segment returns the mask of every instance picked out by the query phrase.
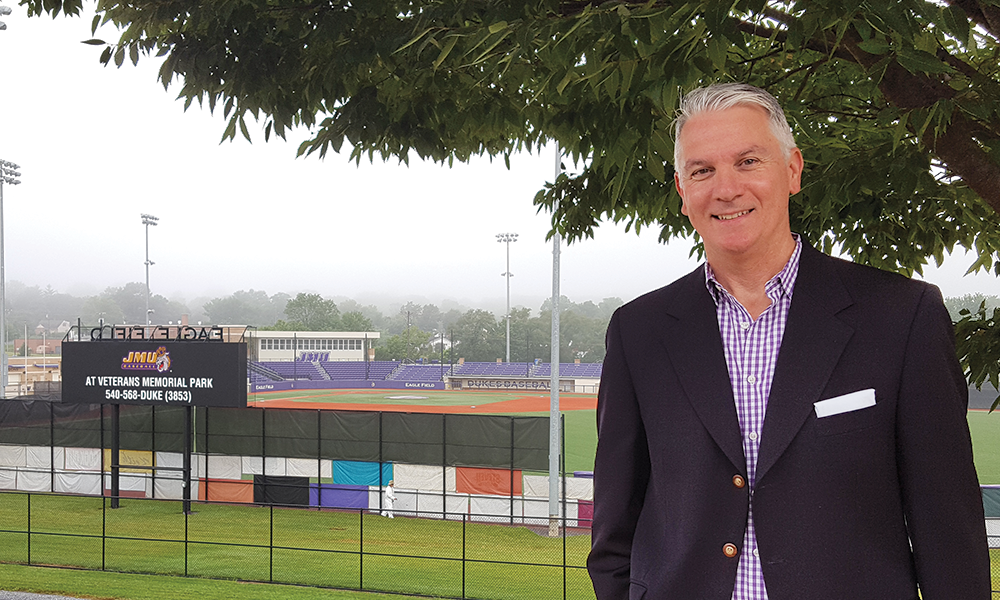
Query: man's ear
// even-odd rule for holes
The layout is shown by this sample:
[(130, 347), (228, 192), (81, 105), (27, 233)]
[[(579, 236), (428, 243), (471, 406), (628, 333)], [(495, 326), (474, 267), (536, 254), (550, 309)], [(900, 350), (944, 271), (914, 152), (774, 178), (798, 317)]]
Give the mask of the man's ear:
[(801, 177), (804, 166), (804, 160), (800, 150), (797, 147), (792, 149), (788, 164), (789, 172), (789, 194), (793, 195), (797, 193), (801, 190)]
[(675, 169), (674, 176), (675, 187), (682, 200), (681, 213), (687, 216), (686, 206), (686, 202), (683, 197), (685, 196), (679, 175)]

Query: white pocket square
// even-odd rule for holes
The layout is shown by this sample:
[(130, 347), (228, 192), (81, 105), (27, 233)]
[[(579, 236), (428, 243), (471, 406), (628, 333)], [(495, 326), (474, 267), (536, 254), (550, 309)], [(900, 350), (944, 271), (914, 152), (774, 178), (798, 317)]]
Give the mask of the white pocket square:
[(814, 403), (817, 418), (822, 418), (875, 406), (876, 402), (874, 388), (868, 388), (832, 398), (820, 401)]

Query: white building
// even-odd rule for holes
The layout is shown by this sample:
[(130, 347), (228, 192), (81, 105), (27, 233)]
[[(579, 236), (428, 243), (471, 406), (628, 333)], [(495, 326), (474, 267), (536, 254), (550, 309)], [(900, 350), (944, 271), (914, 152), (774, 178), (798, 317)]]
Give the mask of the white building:
[(316, 361), (364, 361), (366, 350), (370, 360), (374, 360), (373, 341), (379, 339), (380, 332), (319, 332), (263, 331), (257, 330), (248, 340), (251, 357), (255, 347), (258, 361), (291, 361), (295, 360)]

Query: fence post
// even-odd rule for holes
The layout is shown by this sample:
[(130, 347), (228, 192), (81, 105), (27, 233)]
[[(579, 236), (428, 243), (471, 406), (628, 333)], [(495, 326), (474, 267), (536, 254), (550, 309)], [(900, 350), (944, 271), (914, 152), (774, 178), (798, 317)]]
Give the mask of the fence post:
[(274, 507), (273, 503), (269, 503), (269, 530), (270, 534), (269, 543), (269, 582), (273, 583), (273, 568), (274, 538)]
[(567, 522), (564, 517), (562, 532), (562, 547), (563, 555), (562, 559), (563, 585), (563, 600), (567, 600)]
[(441, 414), (442, 420), (442, 519), (447, 521), (447, 414)]
[[(316, 409), (317, 427), (317, 511), (321, 511), (322, 507), (322, 493), (322, 444), (322, 409)], [(380, 463), (380, 478), (381, 476), (381, 461)], [(332, 471), (331, 478), (332, 480)]]
[(378, 415), (378, 434), (379, 438), (378, 455), (379, 485), (378, 503), (379, 514), (381, 514), (383, 507), (383, 488), (388, 482), (383, 482), (383, 475), (382, 466), (384, 458), (383, 455), (383, 412), (379, 410)]
[(120, 504), (119, 496), (120, 494), (120, 404), (116, 403), (112, 405), (112, 429), (111, 452), (111, 508), (115, 509), (119, 508)]
[[(102, 565), (101, 569), (102, 571), (106, 570), (106, 523), (107, 501), (107, 497), (102, 497), (102, 537), (101, 535), (102, 543)], [(103, 472), (102, 477), (103, 479)]]
[[(54, 404), (49, 403), (50, 421), (50, 492), (56, 492), (55, 487), (55, 427)], [(27, 374), (25, 371), (25, 378)]]
[(32, 494), (28, 493), (27, 498), (27, 563), (30, 567), (31, 563), (31, 495)]
[(191, 512), (189, 511), (184, 511), (184, 575), (188, 577), (189, 571), (188, 565), (189, 561), (189, 520)]
[(359, 509), (359, 590), (363, 590), (363, 580), (364, 562), (363, 558), (364, 554), (364, 542), (363, 509)]
[(511, 416), (509, 419), (510, 427), (510, 524), (514, 525), (514, 477), (515, 455), (515, 430), (514, 432), (515, 417)]
[(466, 525), (468, 517), (468, 513), (462, 515), (462, 598), (466, 599), (466, 560), (467, 556), (466, 543)]
[(150, 470), (152, 498), (156, 500), (156, 485), (155, 487), (157, 473), (156, 452), (156, 405), (150, 405), (150, 425), (151, 429), (150, 436), (150, 448), (153, 468)]

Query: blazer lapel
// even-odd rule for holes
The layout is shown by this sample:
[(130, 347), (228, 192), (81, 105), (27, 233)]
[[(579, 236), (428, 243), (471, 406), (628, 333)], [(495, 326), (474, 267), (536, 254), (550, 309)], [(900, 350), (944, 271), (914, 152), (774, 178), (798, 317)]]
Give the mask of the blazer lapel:
[(699, 268), (682, 280), (675, 302), (670, 302), (667, 311), (672, 318), (664, 320), (661, 339), (673, 365), (684, 392), (705, 428), (739, 472), (745, 474), (746, 465), (732, 390), (719, 330), (715, 304), (706, 287), (703, 268)]
[(835, 315), (853, 302), (832, 266), (833, 259), (804, 244), (801, 255), (799, 270), (767, 405), (755, 478), (760, 481), (786, 449), (813, 410), (813, 403), (817, 402), (852, 334), (854, 329)]

